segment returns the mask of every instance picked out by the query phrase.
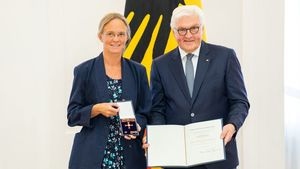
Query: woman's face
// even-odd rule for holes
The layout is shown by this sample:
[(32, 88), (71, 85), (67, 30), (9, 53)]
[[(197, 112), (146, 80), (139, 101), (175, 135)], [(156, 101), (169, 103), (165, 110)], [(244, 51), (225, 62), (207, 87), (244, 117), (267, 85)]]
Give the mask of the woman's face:
[(117, 54), (122, 55), (122, 54), (125, 49), (127, 40), (128, 40), (127, 33), (127, 27), (123, 22), (122, 20), (118, 19), (113, 19), (105, 25), (103, 29), (103, 33), (99, 34), (99, 38), (103, 43), (103, 51), (108, 54)]

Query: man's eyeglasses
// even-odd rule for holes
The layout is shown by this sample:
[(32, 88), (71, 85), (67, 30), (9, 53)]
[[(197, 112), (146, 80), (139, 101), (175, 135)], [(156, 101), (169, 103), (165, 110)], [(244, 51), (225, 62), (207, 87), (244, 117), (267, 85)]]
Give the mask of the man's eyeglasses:
[(124, 32), (114, 33), (116, 32), (108, 32), (104, 33), (104, 35), (112, 39), (116, 37), (120, 38), (124, 38), (126, 35), (126, 33)]
[(186, 28), (178, 28), (177, 31), (180, 36), (185, 36), (186, 35), (188, 31), (192, 34), (195, 34), (199, 32), (200, 26), (192, 26), (194, 27)]

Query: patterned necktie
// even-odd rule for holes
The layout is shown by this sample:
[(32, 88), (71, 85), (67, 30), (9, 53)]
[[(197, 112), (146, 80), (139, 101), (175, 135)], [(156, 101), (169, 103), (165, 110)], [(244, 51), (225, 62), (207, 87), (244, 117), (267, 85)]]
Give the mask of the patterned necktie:
[(185, 69), (187, 83), (188, 85), (190, 96), (192, 97), (193, 90), (194, 80), (194, 69), (192, 61), (192, 58), (194, 55), (190, 53), (185, 56), (187, 57)]

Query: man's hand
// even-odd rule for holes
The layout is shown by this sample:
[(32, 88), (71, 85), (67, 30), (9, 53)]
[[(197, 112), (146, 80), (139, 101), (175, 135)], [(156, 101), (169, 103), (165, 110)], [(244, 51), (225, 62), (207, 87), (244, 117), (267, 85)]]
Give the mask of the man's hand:
[(147, 142), (147, 140), (146, 131), (145, 133), (142, 140), (142, 148), (143, 148), (145, 152), (145, 156), (147, 157), (147, 153), (149, 145)]
[(221, 134), (220, 138), (224, 140), (224, 144), (226, 145), (230, 140), (231, 142), (232, 137), (236, 131), (235, 126), (232, 124), (228, 124), (224, 126)]

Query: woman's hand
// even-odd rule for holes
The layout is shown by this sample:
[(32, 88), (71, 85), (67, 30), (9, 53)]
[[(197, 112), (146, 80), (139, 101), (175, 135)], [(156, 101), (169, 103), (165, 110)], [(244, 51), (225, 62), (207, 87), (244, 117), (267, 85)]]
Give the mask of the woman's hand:
[[(124, 135), (124, 138), (128, 140), (135, 139), (136, 139), (137, 136), (133, 135)], [(137, 123), (137, 129), (139, 133), (141, 130), (141, 128), (139, 124), (137, 122), (136, 125)]]
[(116, 116), (118, 114), (119, 110), (120, 110), (118, 105), (116, 104), (118, 103), (97, 103), (99, 104), (95, 104), (92, 108), (91, 114), (91, 118), (92, 118), (99, 115), (100, 114), (101, 114), (106, 117)]

